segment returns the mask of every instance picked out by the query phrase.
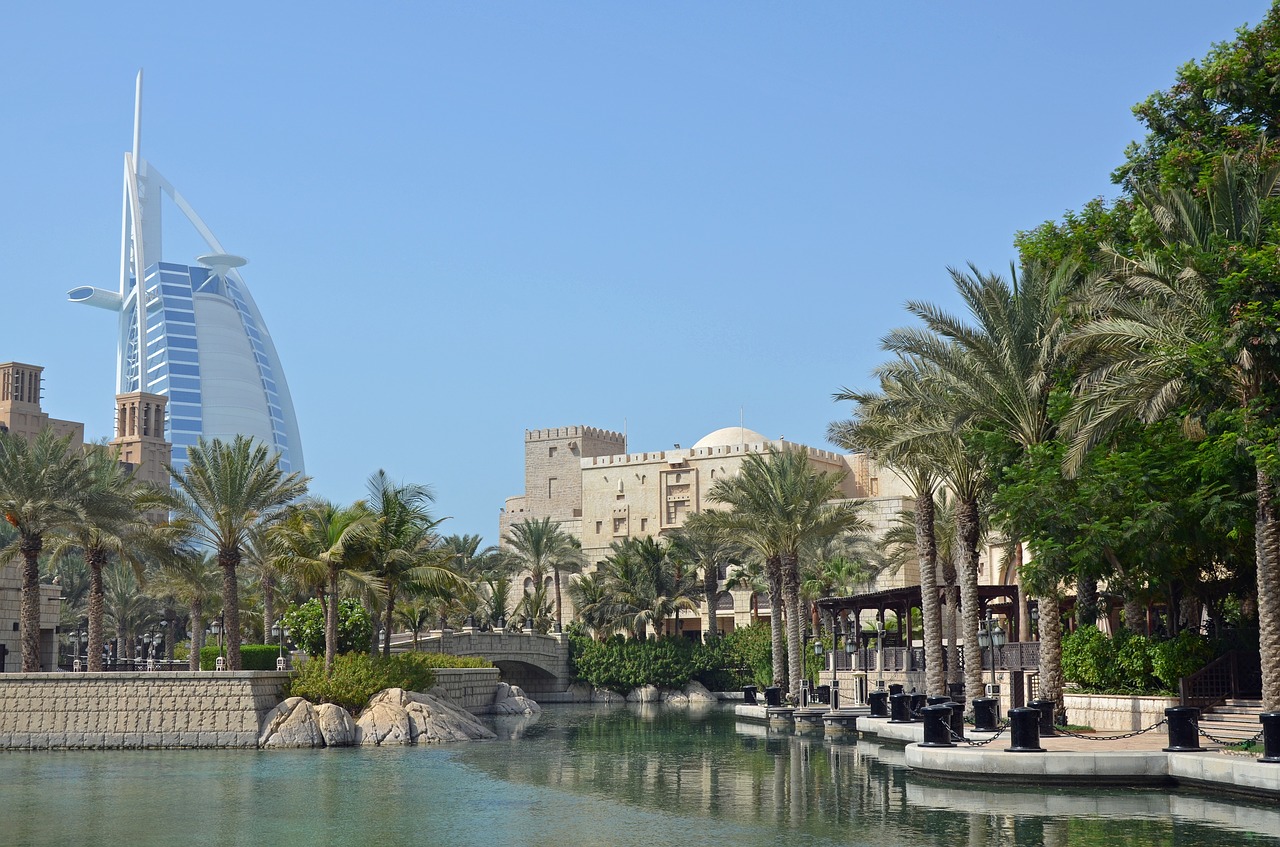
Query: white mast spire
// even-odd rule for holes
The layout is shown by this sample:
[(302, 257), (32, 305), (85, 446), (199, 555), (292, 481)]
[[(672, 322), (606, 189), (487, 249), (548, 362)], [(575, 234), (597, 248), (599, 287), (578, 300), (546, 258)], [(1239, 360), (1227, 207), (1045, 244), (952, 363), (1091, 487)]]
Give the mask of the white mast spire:
[(143, 83), (143, 70), (139, 69), (136, 80), (135, 108), (132, 153), (134, 172), (139, 174), (140, 170), (141, 112), (141, 103)]

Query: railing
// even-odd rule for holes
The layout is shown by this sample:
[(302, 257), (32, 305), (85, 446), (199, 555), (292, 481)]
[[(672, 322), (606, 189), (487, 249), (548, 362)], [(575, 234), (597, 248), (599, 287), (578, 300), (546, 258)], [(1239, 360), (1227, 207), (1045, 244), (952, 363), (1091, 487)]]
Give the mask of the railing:
[(1202, 709), (1224, 704), (1227, 700), (1258, 693), (1261, 689), (1260, 655), (1251, 653), (1231, 650), (1189, 675), (1179, 679), (1179, 696), (1181, 705), (1198, 707)]

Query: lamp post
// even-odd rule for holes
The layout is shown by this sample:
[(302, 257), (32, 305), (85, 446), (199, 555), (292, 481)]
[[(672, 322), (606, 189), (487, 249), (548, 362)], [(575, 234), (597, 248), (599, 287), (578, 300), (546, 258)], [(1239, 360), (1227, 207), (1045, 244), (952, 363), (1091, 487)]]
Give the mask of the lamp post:
[(225, 667), (225, 663), (222, 638), (223, 630), (222, 614), (218, 618), (213, 620), (210, 626), (210, 630), (218, 639), (219, 649), (218, 664)]
[(999, 696), (999, 688), (996, 682), (996, 651), (1007, 643), (1007, 637), (1005, 631), (997, 624), (993, 615), (989, 614), (982, 622), (982, 627), (979, 632), (978, 637), (980, 650), (986, 650), (990, 647), (991, 659), (991, 673), (990, 696)]
[(148, 648), (147, 661), (147, 671), (153, 671), (157, 669), (157, 658), (163, 638), (163, 635), (152, 627), (144, 638)]
[[(815, 637), (813, 648), (813, 654), (820, 659), (824, 656), (824, 646), (819, 635)], [(816, 690), (818, 679), (816, 676), (812, 687)]]
[(273, 625), (271, 629), (272, 636), (278, 639), (279, 647), (279, 651), (277, 665), (277, 670), (285, 670), (284, 646), (285, 640), (288, 635), (288, 630), (283, 624), (283, 620), (277, 620)]
[(881, 620), (877, 620), (876, 625), (877, 653), (877, 665), (878, 675), (877, 690), (884, 690), (885, 688), (883, 673), (884, 667), (884, 645), (885, 629)]
[[(80, 669), (76, 667), (79, 666), (82, 647), (82, 642), (87, 632), (87, 619), (82, 618), (77, 624), (75, 635), (76, 639), (75, 646), (75, 654), (73, 657), (73, 669)], [(85, 665), (87, 665), (87, 646), (85, 646), (86, 654), (84, 658)]]

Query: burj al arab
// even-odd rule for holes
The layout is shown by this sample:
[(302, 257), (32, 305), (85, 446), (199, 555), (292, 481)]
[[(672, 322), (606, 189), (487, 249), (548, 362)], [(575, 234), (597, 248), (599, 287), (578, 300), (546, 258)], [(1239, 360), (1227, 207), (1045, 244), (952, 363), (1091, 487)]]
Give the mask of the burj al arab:
[[(188, 202), (141, 153), (142, 72), (137, 77), (132, 151), (124, 153), (124, 181), (119, 280), (116, 291), (84, 285), (68, 292), (69, 300), (113, 311), (118, 315), (117, 394), (140, 391), (168, 397), (165, 436), (173, 444), (173, 464), (179, 471), (186, 465), (188, 448), (200, 438), (229, 440), (237, 435), (252, 436), (277, 451), (284, 471), (304, 472), (302, 444), (286, 378), (270, 334), (240, 271), (246, 260), (228, 252)], [(163, 253), (161, 207), (166, 196), (208, 246), (208, 254), (173, 261)]]

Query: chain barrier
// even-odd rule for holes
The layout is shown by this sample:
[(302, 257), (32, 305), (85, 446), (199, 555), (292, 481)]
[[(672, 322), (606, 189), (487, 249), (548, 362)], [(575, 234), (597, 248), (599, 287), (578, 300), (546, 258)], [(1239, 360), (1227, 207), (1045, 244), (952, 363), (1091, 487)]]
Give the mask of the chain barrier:
[(1201, 728), (1197, 721), (1196, 725), (1198, 733), (1212, 742), (1223, 747), (1238, 747), (1245, 748), (1260, 741), (1264, 734), (1265, 730), (1261, 730), (1250, 739), (1238, 741), (1228, 741), (1218, 738)]
[(1148, 727), (1127, 733), (1117, 735), (1103, 736), (1076, 733), (1061, 727), (1054, 727), (1055, 734), (1064, 735), (1075, 738), (1094, 741), (1108, 741), (1125, 739), (1138, 736), (1158, 728), (1168, 723), (1167, 719), (1162, 719)]
[(952, 741), (962, 742), (968, 746), (973, 747), (980, 747), (989, 744), (1001, 736), (1005, 729), (1009, 728), (1011, 724), (1007, 722), (1000, 724), (995, 733), (989, 738), (982, 741), (974, 741), (954, 732), (948, 724), (947, 729)]

